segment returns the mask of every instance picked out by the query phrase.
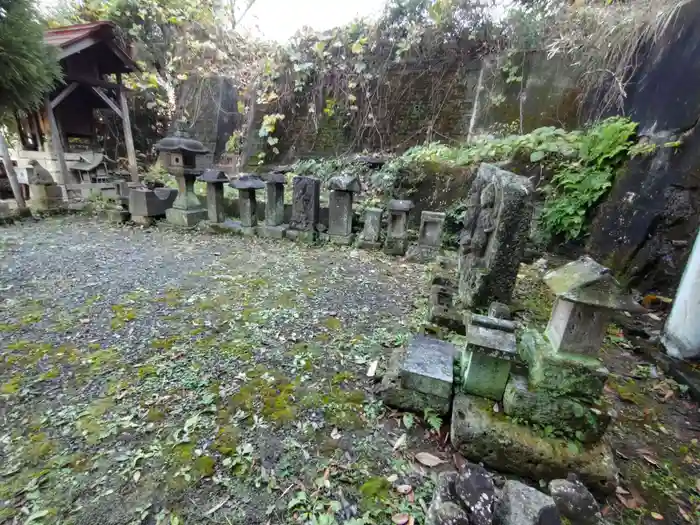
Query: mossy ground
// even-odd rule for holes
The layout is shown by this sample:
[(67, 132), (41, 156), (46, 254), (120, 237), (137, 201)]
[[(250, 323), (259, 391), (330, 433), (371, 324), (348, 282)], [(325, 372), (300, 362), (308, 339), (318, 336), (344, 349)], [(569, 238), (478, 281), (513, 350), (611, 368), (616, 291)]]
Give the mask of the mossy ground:
[[(0, 300), (0, 415), (4, 423), (0, 435), (0, 523), (130, 524), (135, 523), (301, 523), (305, 512), (320, 515), (339, 505), (367, 523), (386, 523), (393, 513), (410, 510), (420, 524), (433, 487), (430, 475), (415, 473), (409, 450), (392, 448), (404, 430), (374, 396), (374, 382), (365, 375), (371, 361), (388, 357), (389, 349), (406, 341), (416, 298), (420, 298), (423, 268), (381, 255), (349, 249), (301, 247), (287, 242), (181, 233), (163, 226), (147, 231), (103, 225), (73, 218), (0, 229), (0, 265), (42, 268), (38, 275), (1, 274), (0, 288), (7, 291)], [(410, 499), (394, 490), (367, 495), (359, 489), (371, 480), (394, 476), (394, 484), (409, 483), (415, 488)], [(436, 443), (425, 429), (415, 426), (407, 445), (435, 451)], [(169, 284), (125, 286), (131, 273), (151, 272)], [(122, 251), (133, 245), (140, 266), (127, 268)], [(105, 253), (99, 260), (84, 253), (96, 242)], [(299, 493), (307, 493), (307, 502), (288, 506)], [(51, 262), (56, 250), (63, 254), (61, 262)]]

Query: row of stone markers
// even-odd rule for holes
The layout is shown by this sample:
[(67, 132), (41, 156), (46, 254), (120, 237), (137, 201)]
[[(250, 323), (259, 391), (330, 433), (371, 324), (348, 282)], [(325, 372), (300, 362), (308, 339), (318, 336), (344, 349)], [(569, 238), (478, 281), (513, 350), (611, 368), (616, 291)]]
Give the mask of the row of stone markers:
[(507, 303), (511, 300), (528, 228), (531, 187), (526, 179), (483, 163), (471, 187), (457, 262), (444, 257), (437, 260), (431, 284), (430, 324), (465, 336), (466, 344), (462, 348), (428, 335), (417, 335), (406, 348), (395, 351), (382, 384), (384, 401), (391, 406), (421, 413), (427, 408), (452, 417), (451, 439), (454, 446), (467, 458), (502, 471), (538, 479), (555, 479), (576, 471), (583, 481), (599, 490), (614, 490), (618, 478), (611, 450), (601, 439), (612, 418), (601, 399), (609, 373), (598, 356), (613, 311), (644, 311), (624, 292), (608, 270), (586, 256), (545, 275), (544, 280), (556, 298), (545, 333), (512, 321)]

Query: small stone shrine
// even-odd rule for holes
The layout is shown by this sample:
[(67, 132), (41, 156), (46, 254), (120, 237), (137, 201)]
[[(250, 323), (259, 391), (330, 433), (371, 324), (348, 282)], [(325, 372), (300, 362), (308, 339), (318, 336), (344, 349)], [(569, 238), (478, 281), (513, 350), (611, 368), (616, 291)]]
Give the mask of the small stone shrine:
[(29, 206), (32, 209), (38, 211), (46, 211), (61, 208), (64, 204), (63, 192), (60, 186), (56, 184), (49, 172), (34, 159), (30, 162), (30, 166), (26, 168), (30, 199)]
[(353, 241), (352, 227), (353, 217), (353, 194), (358, 193), (361, 189), (359, 181), (357, 177), (353, 175), (341, 175), (330, 178), (328, 186), (330, 191), (329, 200), (329, 222), (328, 235), (330, 242), (343, 245), (350, 245)]
[(383, 211), (381, 208), (368, 207), (364, 211), (364, 223), (363, 230), (360, 235), (358, 241), (358, 246), (363, 249), (379, 249), (381, 246), (380, 240), (381, 228), (381, 222)]
[(458, 283), (456, 277), (456, 261), (445, 256), (441, 256), (436, 259), (432, 269), (430, 296), (429, 322), (435, 325), (441, 326), (460, 334), (465, 333), (463, 316), (455, 304)]
[(289, 238), (311, 243), (316, 241), (318, 237), (317, 225), (319, 224), (320, 216), (320, 180), (312, 177), (300, 176), (293, 177), (293, 191), (292, 214), (289, 231), (288, 229), (285, 235)]
[(390, 200), (387, 206), (388, 214), (388, 218), (387, 233), (384, 246), (384, 252), (390, 255), (405, 255), (407, 247), (407, 237), (408, 215), (413, 206), (413, 202), (409, 200)]
[(257, 229), (260, 236), (278, 239), (284, 238), (289, 225), (284, 224), (285, 210), (284, 195), (286, 178), (284, 173), (276, 172), (271, 172), (265, 177), (266, 191), (265, 224)]
[(176, 178), (178, 185), (178, 194), (171, 208), (166, 211), (166, 218), (169, 223), (187, 227), (191, 227), (207, 218), (207, 211), (194, 193), (194, 186), (196, 178), (204, 171), (197, 167), (196, 157), (209, 153), (202, 143), (190, 137), (182, 128), (183, 123), (179, 123), (178, 129), (172, 136), (162, 139), (154, 147), (159, 153), (159, 159), (163, 167)]
[(509, 303), (524, 250), (531, 217), (531, 201), (532, 187), (527, 178), (516, 175), (489, 164), (482, 163), (469, 191), (467, 208), (459, 241), (459, 298), (464, 309), (484, 308), (494, 301)]
[(207, 183), (207, 211), (209, 221), (213, 223), (221, 223), (225, 221), (224, 198), (224, 184), (230, 181), (224, 172), (216, 169), (208, 169), (196, 180)]
[(407, 254), (407, 259), (423, 263), (428, 262), (434, 259), (439, 251), (442, 243), (442, 235), (446, 214), (439, 212), (423, 211), (421, 214), (421, 220), (417, 243), (410, 247)]
[(256, 190), (265, 188), (265, 182), (256, 175), (248, 174), (244, 174), (229, 184), (238, 190), (239, 197), (238, 201), (239, 205), (239, 222), (231, 221), (229, 226), (238, 230), (245, 235), (255, 235), (257, 224), (257, 211)]

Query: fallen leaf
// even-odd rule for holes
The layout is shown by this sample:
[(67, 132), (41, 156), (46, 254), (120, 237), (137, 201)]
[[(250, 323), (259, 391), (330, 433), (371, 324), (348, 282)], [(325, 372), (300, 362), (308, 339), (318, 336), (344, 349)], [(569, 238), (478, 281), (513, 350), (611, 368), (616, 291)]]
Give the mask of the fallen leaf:
[(605, 505), (601, 510), (601, 514), (604, 518), (605, 517), (612, 511), (612, 509), (610, 505)]
[(405, 433), (398, 438), (393, 447), (394, 452), (395, 451), (405, 445), (407, 438), (407, 434)]
[(368, 378), (369, 377), (374, 377), (376, 373), (378, 365), (379, 360), (374, 360), (370, 365), (366, 374)]
[(453, 461), (456, 468), (459, 472), (463, 472), (466, 466), (467, 462), (465, 458), (459, 453), (454, 453), (453, 456)]
[(139, 480), (141, 476), (141, 472), (139, 471), (135, 471), (133, 475), (133, 479), (134, 483), (138, 483)]
[(392, 474), (386, 478), (388, 482), (393, 484), (395, 482), (398, 480), (398, 475), (394, 474)]
[(696, 481), (696, 489), (700, 494), (700, 478), (697, 478)]
[(664, 520), (664, 516), (660, 514), (655, 512), (651, 512), (651, 517), (658, 521), (662, 521)]
[(493, 407), (494, 414), (495, 413), (499, 413), (500, 409), (498, 403), (495, 403)]
[(409, 515), (405, 513), (400, 513), (402, 514), (396, 514), (392, 516), (392, 522), (397, 525), (406, 525), (409, 521), (410, 517)]
[(408, 525), (414, 525), (414, 518), (413, 516), (409, 516), (409, 520), (407, 524)]
[(631, 493), (625, 489), (621, 486), (617, 486), (616, 489), (616, 493), (619, 494), (628, 495)]
[(412, 486), (407, 484), (403, 484), (405, 485), (400, 485), (396, 487), (397, 492), (404, 495), (410, 493), (412, 490)]
[(689, 515), (683, 508), (679, 506), (678, 508), (679, 512), (686, 522), (691, 522), (691, 519)]
[(425, 452), (420, 453), (416, 454), (415, 459), (420, 463), (426, 466), (433, 467), (445, 463), (445, 461), (429, 453)]
[(332, 433), (331, 431), (330, 437), (334, 440), (339, 440), (342, 436), (342, 435), (337, 428), (333, 428)]

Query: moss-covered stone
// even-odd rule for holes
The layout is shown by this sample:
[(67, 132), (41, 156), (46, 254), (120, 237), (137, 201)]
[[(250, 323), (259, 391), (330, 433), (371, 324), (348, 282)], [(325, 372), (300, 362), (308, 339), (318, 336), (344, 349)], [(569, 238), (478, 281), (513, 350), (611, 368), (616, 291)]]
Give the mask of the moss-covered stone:
[(508, 382), (503, 398), (503, 405), (505, 413), (509, 416), (527, 421), (542, 426), (550, 433), (573, 438), (586, 443), (591, 443), (599, 441), (606, 429), (610, 421), (610, 416), (600, 407), (592, 407), (571, 398), (561, 397), (555, 397), (545, 392), (535, 392), (528, 389), (526, 376), (512, 375)]
[(529, 384), (531, 389), (546, 392), (554, 396), (570, 396), (594, 400), (599, 398), (609, 374), (600, 359), (590, 356), (555, 351), (547, 339), (535, 330), (526, 330), (521, 338), (518, 349), (521, 357), (529, 366)]
[(450, 410), (450, 404), (451, 398), (444, 398), (412, 390), (402, 388), (400, 384), (399, 371), (400, 364), (405, 354), (405, 348), (399, 348), (394, 351), (391, 357), (387, 371), (382, 380), (380, 392), (383, 402), (387, 405), (401, 410), (415, 412), (421, 414), (427, 409), (431, 410), (440, 415), (448, 414)]
[(498, 470), (535, 479), (549, 480), (565, 477), (573, 471), (592, 490), (608, 493), (613, 491), (617, 485), (618, 472), (609, 446), (603, 443), (594, 446), (582, 447), (568, 440), (542, 437), (529, 427), (515, 424), (502, 413), (493, 413), (492, 402), (486, 399), (459, 394), (454, 398), (451, 431), (452, 445), (468, 459)]

